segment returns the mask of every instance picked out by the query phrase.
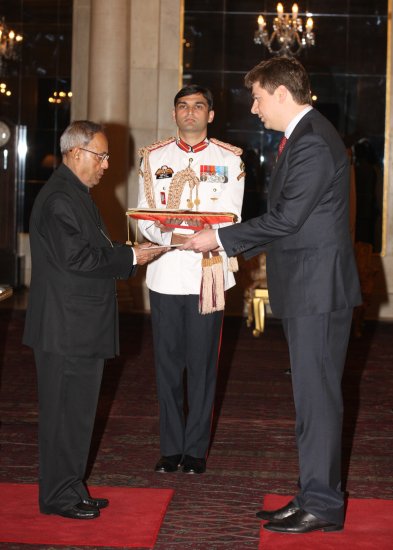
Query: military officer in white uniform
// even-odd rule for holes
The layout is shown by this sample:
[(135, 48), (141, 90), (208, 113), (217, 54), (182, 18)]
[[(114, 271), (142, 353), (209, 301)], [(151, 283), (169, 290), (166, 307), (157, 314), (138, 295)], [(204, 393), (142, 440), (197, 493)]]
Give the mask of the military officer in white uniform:
[[(201, 284), (203, 275), (202, 254), (174, 249), (149, 264), (147, 271), (147, 285), (149, 289), (154, 341), (158, 397), (160, 408), (160, 439), (161, 457), (154, 469), (158, 472), (175, 472), (181, 466), (184, 473), (203, 473), (206, 468), (206, 460), (209, 447), (224, 304), (219, 298), (203, 310)], [(141, 150), (141, 161), (138, 208), (189, 209), (195, 211), (230, 212), (240, 218), (244, 188), (244, 175), (240, 149), (231, 145), (207, 138), (207, 126), (214, 118), (212, 93), (207, 89), (193, 84), (181, 89), (175, 97), (173, 115), (178, 127), (178, 137), (154, 144)], [(158, 222), (138, 221), (139, 229), (147, 239), (160, 245), (182, 244), (192, 232), (184, 222), (182, 226), (173, 230)], [(220, 265), (215, 286), (222, 285), (222, 294), (236, 283), (225, 252), (216, 253), (212, 263)], [(187, 373), (187, 400), (188, 414), (184, 416), (183, 373)]]

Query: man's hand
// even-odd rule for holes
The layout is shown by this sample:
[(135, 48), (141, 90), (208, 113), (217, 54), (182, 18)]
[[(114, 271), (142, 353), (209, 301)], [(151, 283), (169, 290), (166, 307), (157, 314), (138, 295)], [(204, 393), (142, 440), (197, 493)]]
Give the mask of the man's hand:
[(174, 233), (172, 235), (171, 244), (174, 245), (181, 245), (185, 243), (189, 239), (190, 235)]
[[(172, 235), (171, 244), (175, 245), (174, 244), (178, 245), (183, 244), (189, 241), (191, 234), (189, 234), (173, 233)], [(210, 229), (212, 225), (208, 224), (204, 224), (204, 229)], [(179, 247), (179, 250), (183, 250), (183, 247)]]
[(137, 265), (143, 265), (153, 260), (170, 249), (169, 247), (162, 247), (158, 248), (154, 243), (148, 242), (143, 243), (139, 244), (133, 246), (134, 253), (136, 257)]
[(218, 248), (218, 244), (216, 238), (216, 231), (212, 229), (205, 229), (195, 234), (188, 239), (186, 241), (180, 249), (181, 250), (192, 250), (196, 252), (207, 252)]

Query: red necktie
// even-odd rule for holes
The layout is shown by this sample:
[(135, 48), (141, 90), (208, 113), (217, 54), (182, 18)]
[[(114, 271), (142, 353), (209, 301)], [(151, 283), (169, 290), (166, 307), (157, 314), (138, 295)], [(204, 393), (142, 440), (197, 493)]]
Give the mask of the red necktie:
[(277, 158), (280, 156), (284, 148), (287, 141), (287, 138), (284, 136), (283, 136), (280, 141), (278, 149), (278, 153)]

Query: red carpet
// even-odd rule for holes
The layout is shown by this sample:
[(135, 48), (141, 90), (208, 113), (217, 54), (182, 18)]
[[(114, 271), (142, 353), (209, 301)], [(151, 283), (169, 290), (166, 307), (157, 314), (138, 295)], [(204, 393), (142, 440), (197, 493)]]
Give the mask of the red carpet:
[(133, 547), (153, 548), (168, 505), (175, 491), (168, 489), (131, 488), (119, 487), (92, 487), (91, 492), (93, 497), (103, 496), (110, 499), (110, 506), (102, 511), (99, 518), (92, 520), (73, 520), (53, 515), (43, 515), (38, 512), (38, 486), (29, 484), (3, 483), (0, 486), (0, 499), (2, 503), (7, 502), (7, 506), (2, 506), (2, 523), (0, 527), (0, 542), (17, 542), (29, 544), (63, 545), (74, 546)]
[[(371, 499), (349, 499), (344, 530), (340, 532), (325, 533), (320, 531), (302, 535), (292, 535), (276, 533), (265, 530), (261, 525), (261, 533), (259, 549), (264, 550), (299, 549), (301, 544), (301, 550), (391, 550), (393, 546), (392, 524), (393, 512), (393, 500)], [(289, 501), (291, 497), (271, 494), (266, 496), (264, 500), (264, 509), (278, 509)]]

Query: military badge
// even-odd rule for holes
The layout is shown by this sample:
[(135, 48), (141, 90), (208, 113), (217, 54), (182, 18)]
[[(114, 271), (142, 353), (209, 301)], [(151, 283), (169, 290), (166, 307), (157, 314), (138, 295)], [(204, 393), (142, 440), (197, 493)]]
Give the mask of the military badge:
[(163, 165), (160, 169), (159, 167), (155, 173), (156, 178), (159, 179), (171, 178), (173, 175), (173, 169), (172, 169), (166, 165)]
[(228, 166), (218, 166), (200, 165), (200, 182), (205, 181), (213, 183), (224, 183), (228, 181)]

